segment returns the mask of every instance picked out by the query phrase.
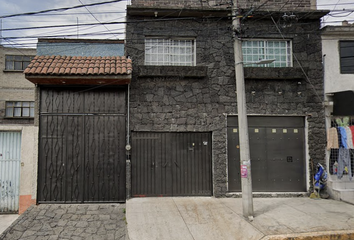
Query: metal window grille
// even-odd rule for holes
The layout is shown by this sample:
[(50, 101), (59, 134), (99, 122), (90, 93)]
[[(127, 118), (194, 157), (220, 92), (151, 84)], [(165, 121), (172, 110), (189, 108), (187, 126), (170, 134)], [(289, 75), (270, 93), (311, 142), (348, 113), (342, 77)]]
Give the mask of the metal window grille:
[(243, 59), (244, 63), (256, 62), (263, 59), (275, 59), (274, 63), (266, 64), (262, 64), (256, 65), (258, 64), (246, 65), (253, 67), (292, 67), (292, 54), (291, 41), (283, 40), (246, 40), (242, 42)]
[(340, 62), (340, 70), (342, 74), (350, 74), (354, 73), (354, 53), (353, 48), (354, 50), (354, 41), (339, 41)]
[(5, 116), (11, 118), (33, 118), (34, 116), (34, 102), (32, 101), (17, 101), (15, 102), (6, 102), (6, 112)]
[[(336, 175), (338, 161), (339, 153), (339, 149), (337, 148), (332, 148), (330, 149), (329, 150), (329, 164), (328, 169), (330, 174), (332, 175)], [(351, 172), (354, 173), (354, 149), (349, 149), (351, 166)], [(337, 123), (336, 119), (340, 119), (342, 120), (343, 118), (336, 117), (336, 118), (331, 119), (331, 127), (333, 127), (337, 129), (340, 125)], [(348, 126), (354, 126), (354, 119), (352, 116), (349, 120)], [(346, 168), (343, 173), (343, 175), (348, 175), (348, 169)], [(342, 141), (340, 139), (340, 135), (337, 137), (339, 138), (338, 141)], [(342, 144), (338, 143), (339, 146)]]
[(5, 58), (5, 70), (24, 70), (29, 64), (33, 57), (33, 56), (12, 55), (6, 55)]
[(186, 66), (195, 66), (195, 41), (192, 39), (172, 39), (150, 38), (146, 38), (145, 41), (145, 65), (163, 65)]

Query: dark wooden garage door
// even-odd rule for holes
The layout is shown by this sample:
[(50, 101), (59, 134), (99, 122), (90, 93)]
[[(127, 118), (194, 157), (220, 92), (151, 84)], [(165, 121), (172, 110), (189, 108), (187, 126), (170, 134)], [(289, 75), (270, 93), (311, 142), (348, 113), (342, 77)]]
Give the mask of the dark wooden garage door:
[[(258, 117), (248, 117), (250, 150), (252, 179), (253, 191), (264, 192), (299, 192), (306, 191), (305, 152), (304, 117)], [(228, 120), (228, 169), (229, 191), (241, 191), (240, 165), (240, 160), (239, 141), (237, 117), (230, 117)]]
[(40, 133), (38, 179), (38, 202), (45, 202), (83, 203), (88, 202), (120, 202), (125, 201), (125, 96), (125, 91), (120, 89), (103, 89), (89, 90), (81, 88), (68, 89), (58, 88), (50, 89), (42, 88), (40, 103)]
[(211, 162), (211, 133), (161, 133), (139, 132), (132, 132), (132, 197), (143, 196), (208, 196), (212, 195)]

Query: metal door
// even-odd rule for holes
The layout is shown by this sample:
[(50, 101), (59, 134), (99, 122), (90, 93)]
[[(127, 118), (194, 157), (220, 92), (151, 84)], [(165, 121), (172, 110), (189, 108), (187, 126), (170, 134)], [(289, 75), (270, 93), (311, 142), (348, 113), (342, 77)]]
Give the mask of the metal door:
[(81, 89), (65, 89), (59, 88), (49, 89), (43, 88), (41, 92), (40, 133), (38, 187), (38, 202), (45, 202), (83, 203), (88, 202), (125, 202), (125, 91), (118, 89), (99, 89), (88, 91)]
[(212, 194), (211, 179), (211, 133), (166, 133), (132, 132), (132, 193), (133, 197), (140, 196), (209, 196)]
[[(251, 166), (253, 191), (275, 192), (290, 191), (288, 192), (306, 191), (305, 172), (305, 159), (304, 118), (300, 117), (248, 117)], [(237, 117), (232, 117), (228, 119), (228, 169), (229, 191), (241, 191), (240, 164), (240, 158)]]
[(19, 199), (20, 177), (21, 148), (21, 132), (0, 132), (0, 213), (14, 213), (18, 212), (19, 208)]

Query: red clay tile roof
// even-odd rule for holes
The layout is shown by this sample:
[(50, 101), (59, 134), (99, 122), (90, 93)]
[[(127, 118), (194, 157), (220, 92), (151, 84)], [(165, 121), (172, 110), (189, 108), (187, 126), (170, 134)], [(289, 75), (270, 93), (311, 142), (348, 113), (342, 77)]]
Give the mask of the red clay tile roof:
[(132, 64), (131, 60), (123, 56), (107, 57), (82, 57), (60, 56), (36, 56), (24, 71), (25, 75), (36, 75), (47, 76), (51, 75), (60, 76), (73, 76), (96, 75), (127, 75), (131, 74), (132, 70)]

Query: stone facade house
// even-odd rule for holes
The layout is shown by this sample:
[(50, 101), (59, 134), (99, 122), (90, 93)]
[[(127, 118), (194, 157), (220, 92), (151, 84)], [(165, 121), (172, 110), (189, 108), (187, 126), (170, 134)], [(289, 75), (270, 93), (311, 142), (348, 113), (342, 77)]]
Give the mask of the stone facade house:
[[(127, 9), (126, 54), (132, 59), (133, 71), (129, 97), (129, 127), (128, 138), (131, 145), (127, 171), (127, 197), (150, 196), (230, 196), (241, 191), (241, 184), (235, 76), (235, 65), (233, 45), (235, 35), (242, 39), (251, 157), (254, 192), (276, 193), (281, 192), (306, 193), (310, 190), (312, 176), (311, 169), (312, 163), (325, 162), (325, 127), (323, 103), (323, 80), (320, 26), (320, 18), (327, 12), (315, 10), (316, 1), (239, 1), (241, 27), (240, 31), (233, 32), (230, 1), (204, 1), (132, 0)], [(273, 63), (265, 65), (251, 64), (262, 59), (277, 59)]]
[(35, 191), (33, 177), (36, 171), (36, 162), (37, 154), (36, 141), (38, 133), (38, 129), (34, 126), (34, 112), (35, 86), (26, 80), (23, 74), (23, 70), (27, 67), (31, 59), (36, 53), (36, 49), (22, 49), (4, 47), (0, 45), (0, 64), (1, 68), (0, 75), (0, 213), (10, 213), (17, 212), (21, 213), (25, 211), (29, 205), (35, 203)]
[[(334, 128), (340, 127), (343, 120), (348, 119), (346, 124), (350, 129), (354, 124), (354, 85), (353, 81), (354, 67), (354, 55), (353, 51), (354, 47), (354, 26), (343, 20), (342, 26), (326, 26), (322, 31), (322, 45), (324, 69), (325, 98), (326, 128), (328, 133)], [(351, 176), (353, 172), (354, 163), (353, 146), (349, 145), (344, 149), (339, 145), (335, 146), (331, 144), (333, 141), (328, 141), (326, 152), (326, 164), (328, 167), (329, 180), (328, 178), (328, 187), (331, 197), (337, 200), (342, 200), (348, 202), (354, 203), (354, 183)], [(346, 169), (340, 172), (343, 158), (339, 159), (339, 151), (348, 152)], [(347, 139), (352, 140), (352, 136), (348, 134)], [(328, 140), (330, 140), (330, 135), (328, 134)]]

